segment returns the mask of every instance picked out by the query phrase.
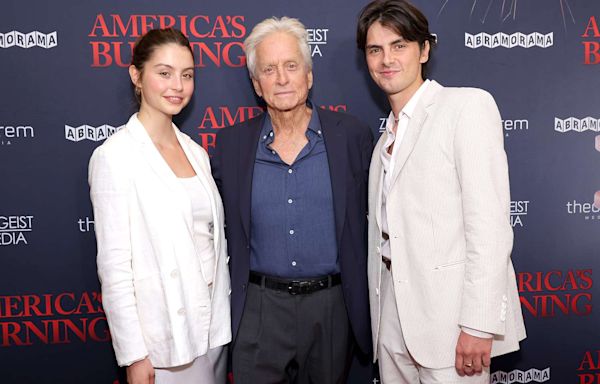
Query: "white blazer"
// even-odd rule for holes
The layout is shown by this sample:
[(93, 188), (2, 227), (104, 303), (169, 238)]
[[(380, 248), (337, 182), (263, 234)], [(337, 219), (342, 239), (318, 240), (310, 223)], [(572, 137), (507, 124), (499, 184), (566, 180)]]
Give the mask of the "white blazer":
[[(483, 90), (468, 88), (445, 88), (433, 80), (420, 97), (401, 144), (395, 149), (397, 158), (389, 194), (386, 201), (394, 288), (401, 328), (409, 351), (419, 364), (428, 368), (454, 367), (456, 345), (462, 326), (493, 334), (492, 357), (517, 350), (525, 332), (513, 265), (510, 258), (513, 236), (509, 215), (510, 204), (508, 170), (499, 112), (491, 95)], [(369, 250), (368, 273), (373, 342), (377, 347), (380, 321), (381, 257), (381, 198), (383, 171), (380, 155), (388, 133), (383, 133), (374, 150), (370, 169), (369, 186)]]
[(212, 294), (202, 276), (201, 263), (193, 242), (191, 202), (187, 193), (154, 145), (135, 113), (124, 128), (109, 138), (93, 152), (89, 166), (90, 195), (93, 204), (98, 252), (97, 257), (98, 273), (102, 288), (102, 299), (118, 364), (123, 367), (148, 356), (155, 367), (172, 367), (188, 363), (198, 356), (206, 354), (208, 349), (226, 344), (231, 340), (229, 295), (230, 287), (223, 223), (223, 209), (221, 200), (211, 175), (208, 154), (190, 138), (172, 125), (179, 142), (209, 197), (213, 214), (215, 261)]

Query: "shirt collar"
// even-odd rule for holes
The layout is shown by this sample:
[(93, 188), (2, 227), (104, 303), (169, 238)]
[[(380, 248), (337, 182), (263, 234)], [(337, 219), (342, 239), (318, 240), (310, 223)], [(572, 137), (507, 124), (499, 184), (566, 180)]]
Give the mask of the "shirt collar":
[[(313, 132), (320, 137), (322, 133), (320, 120), (316, 107), (312, 101), (307, 100), (306, 104), (311, 110), (311, 117), (308, 124), (308, 130)], [(261, 131), (260, 139), (264, 144), (268, 146), (273, 142), (274, 138), (274, 134), (273, 129), (272, 122), (268, 113), (266, 113), (266, 116), (262, 126)]]
[[(420, 98), (430, 83), (430, 79), (426, 79), (417, 90), (404, 107), (401, 111), (398, 118), (404, 115), (410, 119), (412, 116)], [(386, 129), (388, 134), (392, 134), (392, 129), (394, 125), (394, 121), (395, 117), (392, 110), (389, 115), (386, 122)]]

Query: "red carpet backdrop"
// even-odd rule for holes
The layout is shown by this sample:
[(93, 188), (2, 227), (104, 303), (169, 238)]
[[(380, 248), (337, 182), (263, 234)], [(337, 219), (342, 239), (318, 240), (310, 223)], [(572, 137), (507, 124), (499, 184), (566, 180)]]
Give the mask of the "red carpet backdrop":
[[(242, 42), (256, 23), (272, 15), (297, 17), (309, 28), (315, 83), (310, 97), (319, 107), (351, 113), (368, 123), (378, 137), (389, 109), (382, 93), (372, 84), (354, 40), (356, 18), (365, 1), (352, 0), (306, 1), (157, 1), (49, 2), (37, 0), (7, 1), (0, 6), (0, 240), (0, 383), (125, 383), (122, 372), (116, 367), (96, 276), (94, 224), (87, 183), (87, 164), (92, 151), (125, 123), (136, 107), (127, 72), (133, 42), (149, 28), (170, 27), (181, 29), (191, 40), (196, 62), (196, 92), (191, 103), (175, 121), (182, 129), (210, 152), (219, 144), (216, 134), (223, 127), (251, 118), (263, 111), (246, 73)], [(446, 86), (476, 86), (492, 92), (501, 110), (511, 176), (511, 219), (515, 235), (513, 257), (528, 334), (520, 352), (493, 360), (492, 383), (519, 383), (600, 384), (600, 280), (600, 209), (594, 206), (594, 194), (600, 190), (600, 2), (596, 0), (414, 0), (427, 16), (439, 43), (433, 54), (431, 77)], [(354, 362), (350, 384), (377, 383), (376, 368)]]

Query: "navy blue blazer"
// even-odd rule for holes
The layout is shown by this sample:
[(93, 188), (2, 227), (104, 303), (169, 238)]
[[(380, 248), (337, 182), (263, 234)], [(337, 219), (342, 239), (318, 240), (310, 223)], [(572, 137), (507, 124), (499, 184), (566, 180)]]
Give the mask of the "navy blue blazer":
[[(337, 245), (345, 303), (355, 339), (362, 352), (368, 353), (372, 352), (367, 277), (367, 252), (366, 235), (368, 170), (373, 146), (373, 135), (369, 127), (350, 115), (319, 109), (318, 112), (328, 157), (333, 196)], [(211, 160), (212, 173), (224, 204), (226, 232), (231, 278), (232, 333), (235, 341), (243, 312), (250, 269), (250, 219), (253, 170), (258, 142), (265, 115), (261, 115), (241, 123), (218, 131), (216, 150)]]

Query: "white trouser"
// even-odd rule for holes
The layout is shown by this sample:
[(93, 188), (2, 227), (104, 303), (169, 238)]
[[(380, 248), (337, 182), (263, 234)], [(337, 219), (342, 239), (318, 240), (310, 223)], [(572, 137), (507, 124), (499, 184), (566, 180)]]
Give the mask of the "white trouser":
[(207, 354), (198, 357), (191, 363), (181, 366), (169, 368), (155, 368), (155, 384), (222, 384), (226, 382), (226, 367), (227, 347), (221, 346), (208, 350)]
[[(484, 368), (483, 374), (470, 376), (459, 376), (454, 366), (446, 368), (434, 369), (421, 366), (411, 355), (406, 346), (400, 323), (391, 274), (382, 262), (381, 295), (381, 311), (379, 336), (377, 345), (380, 377), (382, 384), (489, 384), (490, 380), (489, 368)], [(435, 343), (435, 339), (430, 342)]]

